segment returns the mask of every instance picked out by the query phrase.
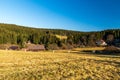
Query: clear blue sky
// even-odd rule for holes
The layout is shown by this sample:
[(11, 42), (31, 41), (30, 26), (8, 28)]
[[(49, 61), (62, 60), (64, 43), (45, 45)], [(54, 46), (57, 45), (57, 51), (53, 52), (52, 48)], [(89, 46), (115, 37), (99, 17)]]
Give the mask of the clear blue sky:
[(0, 23), (6, 23), (22, 25), (33, 27), (42, 28), (64, 29), (82, 31), (94, 31), (108, 29), (114, 29), (114, 28), (118, 29), (119, 28), (120, 30), (120, 0), (0, 0)]

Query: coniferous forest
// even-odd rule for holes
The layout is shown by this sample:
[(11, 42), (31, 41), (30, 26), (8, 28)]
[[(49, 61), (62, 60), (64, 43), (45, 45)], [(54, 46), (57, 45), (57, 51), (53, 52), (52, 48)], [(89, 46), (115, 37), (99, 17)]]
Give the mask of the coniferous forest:
[(5, 24), (1, 23), (0, 26), (0, 44), (15, 44), (20, 46), (20, 48), (24, 48), (25, 47), (25, 43), (29, 42), (33, 44), (42, 44), (44, 45), (46, 49), (69, 49), (75, 47), (84, 47), (82, 46), (86, 47), (97, 46), (96, 43), (96, 42), (100, 40), (104, 40), (108, 45), (115, 45), (115, 43), (113, 42), (117, 41), (117, 43), (120, 43), (120, 29), (113, 29), (101, 31), (86, 32), (74, 31), (69, 30), (53, 29), (47, 29), (37, 28), (33, 28), (22, 26), (11, 24)]

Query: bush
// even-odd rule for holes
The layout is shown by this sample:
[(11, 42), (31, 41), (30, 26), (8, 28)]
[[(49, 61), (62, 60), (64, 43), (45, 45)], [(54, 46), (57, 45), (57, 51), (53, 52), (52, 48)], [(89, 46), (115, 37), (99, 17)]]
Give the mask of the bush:
[(59, 48), (57, 44), (53, 43), (54, 44), (49, 44), (47, 48), (49, 50), (58, 50)]

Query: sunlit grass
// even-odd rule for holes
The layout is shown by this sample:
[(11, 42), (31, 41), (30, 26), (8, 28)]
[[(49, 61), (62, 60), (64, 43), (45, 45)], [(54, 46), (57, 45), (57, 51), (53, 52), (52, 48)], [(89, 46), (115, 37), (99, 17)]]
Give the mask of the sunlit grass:
[(64, 50), (63, 52), (61, 51), (55, 51), (54, 53), (51, 51), (33, 52), (14, 51), (2, 51), (1, 49), (0, 54), (0, 79), (3, 80), (85, 80), (104, 80), (108, 79), (115, 80), (119, 80), (120, 78), (120, 56), (99, 55), (87, 54), (79, 54), (82, 52), (77, 52), (71, 51), (71, 53), (68, 53), (68, 52)]
[(87, 48), (76, 48), (73, 50), (80, 50), (78, 51), (87, 50), (104, 50), (106, 48), (104, 47), (89, 47)]

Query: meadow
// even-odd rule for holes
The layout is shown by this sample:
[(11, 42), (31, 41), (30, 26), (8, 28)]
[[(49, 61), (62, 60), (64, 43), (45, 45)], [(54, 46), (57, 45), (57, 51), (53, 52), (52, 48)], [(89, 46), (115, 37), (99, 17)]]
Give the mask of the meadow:
[[(100, 55), (88, 54), (84, 52), (81, 52), (82, 49), (74, 49), (69, 52), (66, 50), (59, 50), (52, 52), (54, 51), (49, 51), (33, 52), (15, 51), (1, 50), (0, 53), (0, 80), (120, 80), (120, 56), (110, 55)], [(97, 49), (96, 47), (95, 49)]]

